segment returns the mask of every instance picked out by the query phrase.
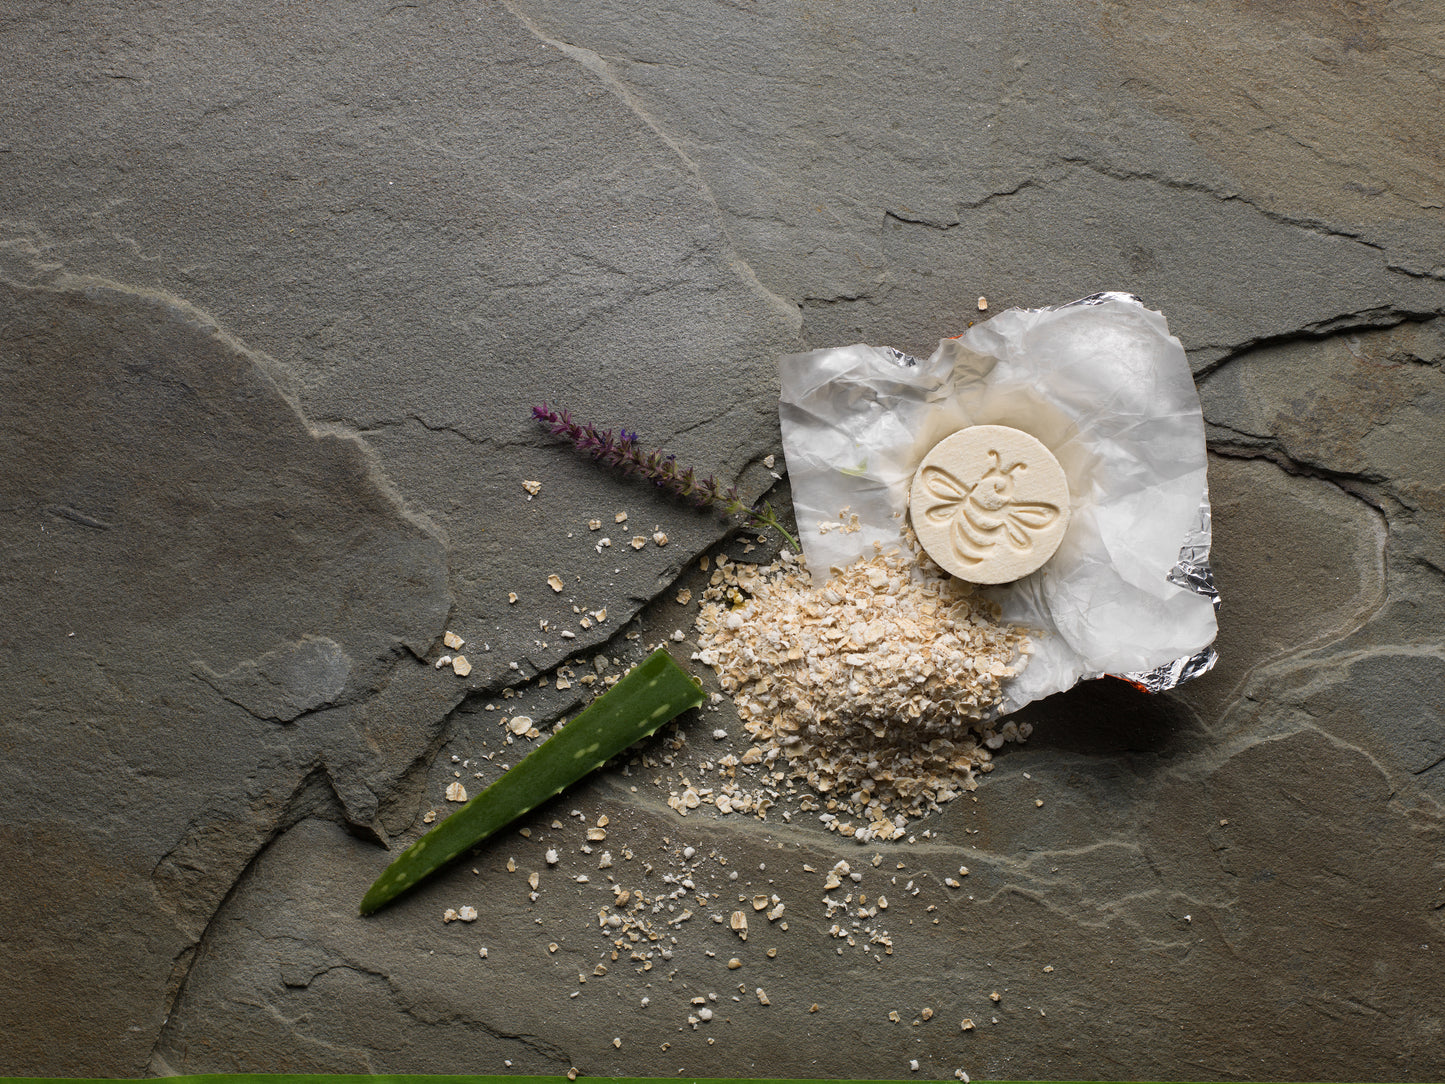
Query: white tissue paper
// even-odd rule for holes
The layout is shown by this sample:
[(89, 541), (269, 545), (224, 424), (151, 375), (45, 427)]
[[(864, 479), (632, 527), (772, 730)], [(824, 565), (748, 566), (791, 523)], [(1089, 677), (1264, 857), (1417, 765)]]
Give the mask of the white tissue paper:
[[(1008, 310), (941, 344), (927, 361), (862, 344), (781, 358), (781, 427), (800, 538), (814, 574), (899, 545), (914, 471), (933, 444), (966, 425), (999, 424), (1030, 432), (1051, 450), (1068, 476), (1071, 520), (1057, 552), (1041, 569), (1012, 584), (977, 589), (1000, 604), (1004, 620), (1037, 630), (1034, 656), (1023, 671), (1005, 684), (1001, 715), (1088, 678), (1114, 673), (1156, 690), (1170, 687), (1212, 666), (1218, 596), (1208, 567), (1209, 523), (1204, 430), (1199, 401), (1184, 351), (1162, 317), (1130, 294), (1105, 293), (1049, 310)], [(840, 529), (856, 515), (856, 530)]]

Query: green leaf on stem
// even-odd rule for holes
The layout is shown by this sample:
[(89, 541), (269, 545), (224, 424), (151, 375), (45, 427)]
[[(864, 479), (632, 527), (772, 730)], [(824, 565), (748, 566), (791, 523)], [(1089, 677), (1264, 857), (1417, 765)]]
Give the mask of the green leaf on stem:
[(419, 839), (391, 863), (370, 888), (359, 905), (362, 915), (373, 913), (463, 853), (599, 767), (616, 754), (650, 734), (683, 711), (702, 705), (706, 697), (697, 681), (661, 647), (632, 669), (580, 714), (466, 804)]

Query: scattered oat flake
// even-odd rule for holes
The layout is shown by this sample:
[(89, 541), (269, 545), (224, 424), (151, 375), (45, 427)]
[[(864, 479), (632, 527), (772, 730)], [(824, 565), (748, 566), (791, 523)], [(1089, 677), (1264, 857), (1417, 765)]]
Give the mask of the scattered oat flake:
[(564, 581), (555, 573), (548, 576), (547, 581), (548, 585), (556, 592), (560, 593), (564, 587)]
[(655, 544), (660, 547), (668, 545), (669, 540), (667, 534), (658, 530), (652, 535), (652, 539)]
[(634, 536), (631, 540), (631, 545), (634, 550), (640, 550), (645, 547), (647, 540), (644, 536)]
[(459, 916), (457, 910), (448, 907), (444, 912), (443, 919), (444, 924), (458, 920)]
[(765, 468), (772, 469), (775, 465), (775, 455), (770, 454), (763, 458), (763, 464)]
[(532, 871), (528, 876), (528, 883), (532, 890), (539, 890), (540, 878), (538, 871)]
[(600, 530), (602, 526), (602, 521), (599, 519), (590, 519), (588, 522), (588, 526), (589, 530), (594, 531)]
[(685, 606), (692, 600), (692, 593), (690, 589), (685, 588), (677, 592), (676, 599), (677, 604)]
[(535, 480), (524, 480), (521, 485), (528, 494), (534, 496), (540, 493), (542, 486), (542, 482)]
[(969, 1031), (974, 1030), (975, 1026), (974, 1021), (970, 1018), (964, 1018), (961, 1022), (961, 1031)]
[(465, 641), (456, 633), (449, 630), (444, 634), (443, 643), (449, 649), (455, 650), (464, 646)]
[(467, 923), (474, 922), (478, 917), (478, 912), (473, 906), (462, 906), (457, 913), (458, 917), (462, 922)]
[(986, 296), (980, 296), (977, 301), (977, 307), (979, 311), (986, 311), (989, 306)]
[(467, 677), (472, 671), (472, 666), (464, 655), (458, 655), (452, 659), (451, 665), (455, 674), (460, 677)]
[(628, 515), (626, 511), (620, 511), (615, 513), (613, 522), (620, 523), (626, 522)]
[[(802, 561), (790, 554), (765, 569), (718, 560), (696, 620), (698, 659), (714, 669), (765, 760), (787, 759), (788, 774), (829, 798), (828, 828), (861, 841), (898, 839), (908, 818), (925, 814), (977, 787), (976, 775), (992, 771), (992, 748), (1028, 737), (1027, 724), (1006, 723), (996, 731), (990, 715), (1002, 698), (1001, 682), (1019, 671), (1033, 649), (1024, 630), (1000, 622), (998, 608), (937, 568), (904, 535), (911, 549), (877, 554), (834, 573), (826, 583), (815, 585)], [(861, 825), (843, 819), (843, 813), (865, 819)]]
[(446, 799), (452, 802), (465, 803), (468, 799), (467, 793), (465, 788), (460, 782), (454, 781), (447, 786), (446, 791)]
[(771, 1003), (763, 988), (759, 987), (755, 989), (755, 994), (760, 1004), (764, 1006), (770, 1005)]
[(434, 823), (437, 818), (437, 810), (429, 810), (423, 817), (423, 823), (428, 824)]
[(517, 735), (524, 735), (533, 727), (533, 721), (531, 717), (524, 715), (517, 715), (506, 721), (506, 725), (508, 730)]
[(508, 592), (508, 600), (509, 604), (515, 604), (518, 600), (518, 596), (516, 592)]

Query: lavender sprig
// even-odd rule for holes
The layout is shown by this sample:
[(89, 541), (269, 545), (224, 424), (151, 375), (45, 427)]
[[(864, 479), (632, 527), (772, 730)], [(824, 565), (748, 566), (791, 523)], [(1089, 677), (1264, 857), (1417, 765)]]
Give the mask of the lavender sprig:
[(544, 403), (533, 408), (533, 417), (556, 436), (566, 439), (579, 451), (623, 473), (646, 478), (669, 494), (689, 501), (701, 509), (717, 507), (726, 513), (745, 518), (749, 526), (774, 529), (782, 535), (796, 552), (800, 551), (799, 542), (782, 526), (770, 502), (758, 507), (746, 505), (735, 485), (723, 490), (713, 477), (698, 478), (693, 468), (680, 468), (674, 456), (658, 450), (644, 452), (636, 433), (622, 429), (617, 436), (610, 430), (599, 430), (591, 424), (575, 422), (567, 410), (555, 410)]

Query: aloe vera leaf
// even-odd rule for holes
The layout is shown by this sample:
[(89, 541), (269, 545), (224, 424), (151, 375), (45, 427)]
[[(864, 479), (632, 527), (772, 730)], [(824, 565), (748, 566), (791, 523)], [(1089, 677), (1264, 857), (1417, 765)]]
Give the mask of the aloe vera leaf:
[(370, 888), (359, 905), (362, 915), (373, 913), (435, 871), (605, 763), (608, 759), (645, 737), (682, 712), (702, 704), (706, 695), (689, 673), (676, 663), (665, 649), (660, 648), (626, 674), (579, 715), (449, 817), (420, 838), (392, 862)]

